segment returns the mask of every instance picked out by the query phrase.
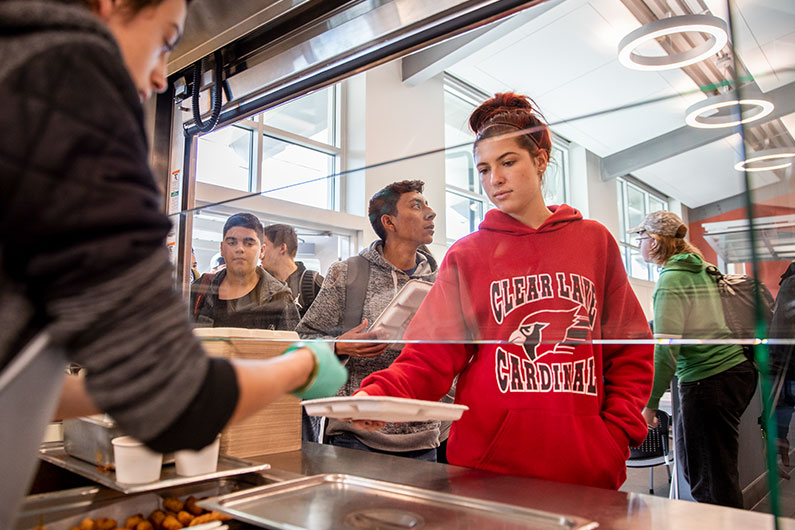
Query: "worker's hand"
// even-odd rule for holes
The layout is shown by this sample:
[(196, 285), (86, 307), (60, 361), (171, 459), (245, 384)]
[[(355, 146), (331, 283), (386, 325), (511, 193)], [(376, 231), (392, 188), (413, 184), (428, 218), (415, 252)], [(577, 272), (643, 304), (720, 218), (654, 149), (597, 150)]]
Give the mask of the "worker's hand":
[(644, 408), (642, 413), (649, 428), (655, 428), (659, 425), (659, 421), (656, 415), (657, 410), (655, 409)]
[(350, 341), (362, 341), (360, 342), (335, 342), (335, 353), (338, 355), (347, 355), (351, 357), (359, 357), (366, 358), (378, 356), (387, 348), (388, 344), (384, 343), (374, 343), (369, 341), (378, 340), (380, 336), (375, 332), (365, 331), (369, 320), (365, 319), (360, 324), (339, 336), (337, 340)]
[[(385, 422), (373, 420), (355, 420), (348, 418), (343, 420), (351, 424), (355, 428), (359, 430), (370, 431), (374, 431), (382, 429), (386, 424)], [(367, 396), (368, 394), (361, 390), (354, 393), (353, 396)]]
[(293, 391), (293, 395), (305, 400), (334, 396), (347, 380), (348, 376), (347, 370), (326, 342), (297, 342), (290, 346), (284, 353), (288, 353), (300, 349), (306, 349), (314, 355), (314, 367), (307, 382), (299, 388)]

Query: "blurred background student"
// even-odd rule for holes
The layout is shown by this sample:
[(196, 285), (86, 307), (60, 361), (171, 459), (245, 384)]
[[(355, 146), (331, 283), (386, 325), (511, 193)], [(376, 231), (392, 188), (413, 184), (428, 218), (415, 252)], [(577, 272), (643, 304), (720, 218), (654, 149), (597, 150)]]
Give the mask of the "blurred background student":
[[(680, 408), (677, 424), (677, 458), (691, 487), (693, 498), (700, 502), (743, 508), (742, 492), (739, 485), (738, 461), (740, 420), (755, 391), (757, 378), (755, 369), (746, 358), (741, 346), (736, 344), (661, 344), (655, 346), (655, 370), (652, 396), (643, 412), (648, 425), (657, 425), (656, 411), (661, 396), (670, 385), (674, 373), (679, 380)], [(646, 262), (663, 266), (654, 293), (654, 337), (662, 338), (732, 339), (731, 331), (726, 324), (716, 281), (706, 270), (709, 265), (695, 247), (685, 240), (687, 227), (675, 213), (657, 210), (647, 215), (639, 225), (629, 232), (638, 234), (641, 254)]]

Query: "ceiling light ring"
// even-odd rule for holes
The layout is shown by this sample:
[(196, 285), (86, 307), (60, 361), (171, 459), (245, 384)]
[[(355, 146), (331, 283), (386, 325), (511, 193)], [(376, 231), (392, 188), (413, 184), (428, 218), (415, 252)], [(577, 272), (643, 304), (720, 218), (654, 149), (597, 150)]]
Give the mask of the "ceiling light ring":
[[(626, 67), (638, 70), (665, 70), (683, 67), (701, 61), (723, 49), (728, 41), (728, 33), (726, 23), (721, 19), (712, 15), (691, 15), (678, 16), (652, 21), (631, 32), (623, 38), (619, 44), (618, 60)], [(655, 56), (646, 56), (634, 53), (636, 49), (641, 45), (660, 37), (684, 32), (701, 32), (709, 35), (706, 42), (691, 49), (673, 55)]]
[[(735, 91), (731, 91), (707, 98), (690, 106), (686, 111), (685, 118), (686, 124), (694, 128), (713, 129), (731, 127), (759, 120), (772, 113), (775, 107), (772, 102), (764, 98), (763, 94), (757, 90), (747, 88), (742, 91), (742, 97)], [(739, 114), (735, 111), (728, 115), (706, 116), (704, 114), (711, 111), (715, 111), (729, 107), (733, 107), (740, 106)]]
[[(775, 162), (795, 158), (795, 149), (789, 148), (774, 148), (761, 150), (753, 153), (745, 160), (736, 163), (734, 167), (737, 171), (753, 172), (770, 171), (778, 169), (783, 169), (792, 166), (793, 161), (783, 162)], [(769, 162), (762, 166), (748, 167), (749, 164), (759, 163), (757, 162)]]

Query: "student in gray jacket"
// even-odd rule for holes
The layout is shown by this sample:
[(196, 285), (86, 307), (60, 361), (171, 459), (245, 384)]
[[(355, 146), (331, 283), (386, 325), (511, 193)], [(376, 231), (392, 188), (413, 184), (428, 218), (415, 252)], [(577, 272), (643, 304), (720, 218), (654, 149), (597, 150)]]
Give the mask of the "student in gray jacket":
[[(379, 338), (367, 329), (410, 278), (434, 282), (438, 265), (424, 246), (433, 241), (435, 212), (429, 206), (422, 194), (424, 183), (418, 180), (394, 182), (376, 193), (369, 202), (369, 219), (379, 239), (357, 256), (331, 266), (320, 291), (296, 330), (303, 339), (328, 338), (362, 342), (336, 342), (335, 353), (348, 364), (349, 378), (337, 395), (350, 396), (358, 389), (362, 380), (371, 373), (388, 367), (401, 352), (401, 345), (368, 342)], [(391, 424), (376, 432), (356, 431), (351, 424), (330, 418), (326, 432), (332, 445), (436, 461), (436, 450), (440, 442), (440, 422), (434, 421)], [(356, 276), (355, 282), (366, 282), (363, 300), (346, 300), (346, 295), (358, 291), (349, 287), (349, 273)], [(352, 313), (359, 317), (351, 322)]]

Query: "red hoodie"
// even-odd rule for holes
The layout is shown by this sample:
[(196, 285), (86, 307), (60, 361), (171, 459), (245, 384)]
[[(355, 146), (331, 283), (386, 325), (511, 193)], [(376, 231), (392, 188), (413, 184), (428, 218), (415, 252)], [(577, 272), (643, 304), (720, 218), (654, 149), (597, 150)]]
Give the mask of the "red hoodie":
[[(629, 444), (639, 445), (648, 433), (641, 411), (650, 394), (653, 377), (653, 345), (593, 344), (598, 339), (651, 339), (651, 333), (640, 306), (630, 287), (615, 240), (603, 225), (586, 219), (568, 205), (550, 207), (554, 214), (536, 230), (495, 209), (488, 212), (478, 231), (452, 245), (440, 267), (437, 280), (406, 332), (405, 339), (431, 342), (407, 345), (391, 367), (364, 378), (360, 389), (371, 395), (385, 395), (439, 401), (459, 374), (455, 401), (471, 408), (452, 427), (448, 445), (448, 459), (452, 464), (559, 481), (617, 489), (625, 479)], [(475, 340), (502, 341), (474, 345)]]

